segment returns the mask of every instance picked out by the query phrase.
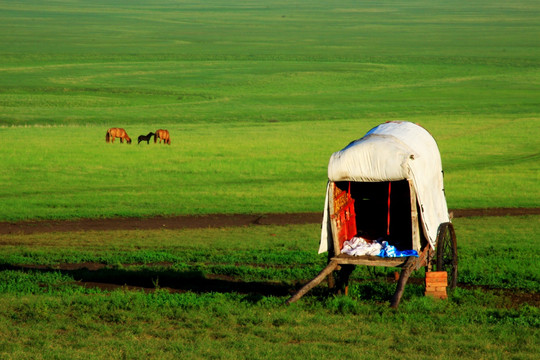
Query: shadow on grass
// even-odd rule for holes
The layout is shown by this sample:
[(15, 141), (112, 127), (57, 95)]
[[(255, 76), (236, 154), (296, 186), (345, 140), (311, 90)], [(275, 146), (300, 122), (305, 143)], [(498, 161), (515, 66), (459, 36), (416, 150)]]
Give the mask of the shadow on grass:
[[(169, 264), (143, 264), (136, 266), (111, 265), (92, 263), (80, 263), (78, 264), (65, 264), (56, 266), (0, 264), (0, 271), (10, 270), (31, 273), (58, 273), (73, 280), (73, 284), (90, 289), (99, 289), (105, 291), (113, 291), (119, 289), (123, 289), (131, 291), (143, 291), (149, 293), (159, 289), (165, 289), (172, 293), (182, 293), (186, 292), (201, 293), (234, 293), (247, 295), (250, 301), (257, 302), (263, 297), (290, 297), (310, 280), (276, 281), (249, 281), (229, 275), (207, 274), (199, 270), (184, 269), (180, 270), (174, 268)], [(382, 276), (377, 279), (359, 281), (351, 280), (350, 295), (357, 300), (364, 301), (386, 302), (390, 300), (395, 290), (396, 283), (393, 277)], [(318, 301), (323, 301), (336, 294), (336, 290), (329, 288), (326, 280), (309, 292), (309, 297)], [(412, 296), (422, 296), (418, 289), (408, 286), (404, 298)], [(61, 284), (38, 284), (43, 287), (50, 288), (65, 286), (65, 282)], [(416, 283), (418, 279), (411, 279), (410, 283)]]
[[(243, 281), (230, 276), (224, 275), (205, 274), (201, 271), (182, 271), (164, 268), (158, 269), (129, 269), (117, 268), (100, 264), (100, 266), (93, 265), (89, 267), (74, 266), (51, 267), (47, 266), (0, 264), (0, 272), (5, 270), (42, 273), (59, 273), (73, 279), (75, 284), (88, 288), (96, 288), (109, 291), (121, 288), (129, 290), (151, 292), (157, 289), (166, 289), (171, 292), (220, 293), (237, 293), (251, 295), (255, 298), (262, 296), (291, 296), (301, 284), (272, 281)], [(55, 286), (48, 284), (43, 284), (43, 286)]]

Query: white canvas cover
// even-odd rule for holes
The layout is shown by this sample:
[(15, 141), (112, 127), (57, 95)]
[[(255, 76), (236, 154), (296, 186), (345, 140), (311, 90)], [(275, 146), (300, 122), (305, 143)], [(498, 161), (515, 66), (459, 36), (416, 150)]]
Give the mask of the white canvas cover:
[[(401, 121), (394, 121), (382, 124), (372, 129), (362, 137), (331, 156), (328, 167), (328, 175), (329, 181), (375, 182), (411, 180), (416, 190), (423, 231), (431, 246), (435, 247), (437, 232), (440, 224), (449, 221), (448, 211), (444, 191), (442, 165), (439, 151), (436, 143), (432, 136), (422, 127), (413, 123)], [(332, 238), (329, 213), (329, 187), (327, 187), (319, 253), (327, 252), (332, 246)]]

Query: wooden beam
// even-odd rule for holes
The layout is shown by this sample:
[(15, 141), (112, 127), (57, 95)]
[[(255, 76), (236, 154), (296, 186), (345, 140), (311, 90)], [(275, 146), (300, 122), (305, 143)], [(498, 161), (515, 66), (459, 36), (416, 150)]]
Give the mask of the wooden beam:
[(413, 271), (419, 270), (422, 267), (427, 267), (429, 262), (430, 245), (428, 244), (420, 253), (414, 266)]
[(406, 263), (407, 259), (406, 257), (387, 258), (383, 258), (376, 256), (352, 256), (344, 254), (340, 254), (339, 256), (333, 257), (330, 259), (337, 262), (341, 265), (361, 265), (374, 266), (397, 267), (401, 267)]
[(405, 286), (411, 274), (415, 267), (418, 258), (413, 257), (409, 257), (406, 263), (403, 267), (401, 271), (399, 280), (397, 285), (396, 290), (391, 301), (391, 307), (396, 308), (398, 307), (405, 288)]
[(331, 273), (337, 268), (338, 264), (336, 261), (330, 261), (330, 263), (312, 280), (305, 285), (290, 298), (287, 300), (287, 304), (293, 303), (298, 300), (309, 291), (314, 287), (318, 285), (325, 277)]
[(333, 254), (337, 256), (342, 252), (339, 246), (339, 240), (338, 236), (339, 230), (336, 224), (336, 219), (334, 218), (335, 212), (335, 199), (334, 199), (336, 184), (335, 186), (335, 182), (331, 182), (329, 189), (329, 213), (333, 243)]
[(410, 192), (411, 221), (412, 249), (420, 252), (421, 245), (420, 242), (420, 234), (418, 218), (417, 201), (416, 193), (413, 182), (412, 180), (408, 180)]

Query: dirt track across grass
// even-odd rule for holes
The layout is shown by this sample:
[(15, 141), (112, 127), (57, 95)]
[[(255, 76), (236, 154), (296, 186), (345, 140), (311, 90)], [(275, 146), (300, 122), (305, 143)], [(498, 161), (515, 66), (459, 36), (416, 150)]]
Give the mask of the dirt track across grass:
[[(287, 225), (321, 223), (322, 219), (322, 213), (295, 213), (291, 214), (231, 215), (220, 214), (197, 216), (176, 216), (166, 217), (162, 216), (147, 218), (123, 218), (101, 219), (57, 220), (45, 220), (10, 222), (0, 222), (0, 234), (26, 234), (50, 232), (104, 231), (111, 230), (142, 230), (165, 229), (202, 228), (213, 228), (256, 225)], [(488, 209), (462, 209), (450, 210), (454, 218), (465, 217), (502, 216), (540, 215), (540, 208), (490, 208)]]

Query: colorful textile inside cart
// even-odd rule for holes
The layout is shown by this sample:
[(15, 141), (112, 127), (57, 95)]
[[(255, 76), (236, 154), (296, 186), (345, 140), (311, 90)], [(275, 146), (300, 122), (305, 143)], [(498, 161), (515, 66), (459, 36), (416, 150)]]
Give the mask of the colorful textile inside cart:
[(418, 252), (415, 250), (398, 250), (394, 245), (389, 245), (388, 242), (381, 239), (373, 241), (360, 237), (353, 237), (351, 240), (344, 242), (343, 246), (342, 253), (353, 256), (360, 256), (367, 255), (383, 257), (407, 257), (411, 256), (418, 257)]

